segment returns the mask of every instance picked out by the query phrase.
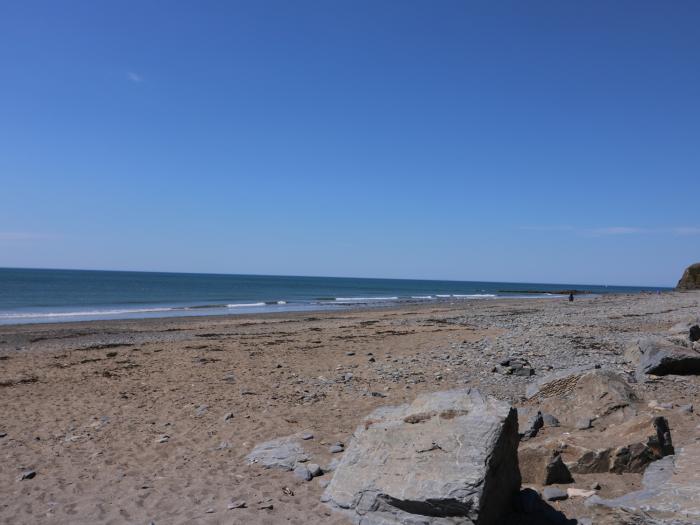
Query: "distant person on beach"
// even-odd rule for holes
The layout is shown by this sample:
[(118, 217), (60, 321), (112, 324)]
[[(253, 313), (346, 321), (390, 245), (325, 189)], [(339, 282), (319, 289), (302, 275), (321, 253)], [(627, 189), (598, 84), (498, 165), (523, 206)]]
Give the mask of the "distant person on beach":
[(574, 300), (574, 295), (575, 294), (571, 293), (569, 295), (569, 302), (573, 302)]

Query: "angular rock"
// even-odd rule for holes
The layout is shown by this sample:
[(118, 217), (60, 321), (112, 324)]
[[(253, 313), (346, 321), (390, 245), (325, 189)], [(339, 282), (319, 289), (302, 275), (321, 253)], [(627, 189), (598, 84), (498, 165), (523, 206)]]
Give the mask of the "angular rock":
[(700, 523), (700, 442), (695, 442), (680, 449), (677, 455), (669, 456), (653, 463), (645, 470), (642, 482), (643, 489), (612, 499), (604, 499), (594, 495), (585, 502), (589, 506), (601, 506), (624, 509), (626, 512), (651, 518), (660, 518), (665, 523)]
[(692, 342), (700, 341), (700, 325), (694, 325), (689, 328), (689, 340)]
[(323, 497), (332, 508), (343, 511), (357, 523), (364, 525), (384, 525), (405, 524), (438, 525), (454, 523), (488, 525), (497, 524), (509, 510), (520, 485), (517, 457), (517, 414), (507, 403), (483, 396), (478, 391), (467, 389), (421, 395), (410, 404), (376, 409), (358, 428)]
[(542, 378), (527, 387), (526, 394), (530, 402), (537, 403), (540, 411), (555, 415), (562, 425), (577, 428), (581, 419), (595, 420), (605, 418), (606, 423), (622, 422), (634, 414), (633, 404), (637, 399), (633, 389), (621, 374), (592, 367), (576, 367), (551, 374)]
[(249, 464), (257, 463), (267, 468), (273, 468), (291, 471), (301, 462), (308, 461), (308, 457), (297, 440), (299, 436), (293, 435), (265, 442), (256, 446), (253, 450), (246, 458)]
[(310, 481), (313, 477), (311, 471), (304, 465), (297, 465), (294, 469), (294, 475), (298, 478), (304, 481)]
[(556, 484), (563, 484), (570, 483), (574, 481), (569, 470), (562, 460), (561, 455), (557, 454), (551, 458), (551, 460), (545, 465), (545, 478), (544, 483), (545, 485)]
[(669, 374), (684, 375), (693, 375), (700, 374), (700, 352), (691, 348), (654, 338), (649, 338), (639, 341), (639, 354), (638, 375), (649, 374), (664, 376)]

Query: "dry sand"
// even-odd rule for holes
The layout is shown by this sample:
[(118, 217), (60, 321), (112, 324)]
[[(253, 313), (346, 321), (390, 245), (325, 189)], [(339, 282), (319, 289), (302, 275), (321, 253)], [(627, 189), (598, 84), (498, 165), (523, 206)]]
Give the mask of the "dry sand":
[[(663, 296), (622, 296), (577, 300), (572, 306), (560, 299), (477, 301), (389, 309), (277, 315), (166, 319), (0, 327), (0, 436), (0, 508), (0, 523), (71, 523), (346, 524), (319, 502), (323, 481), (332, 473), (305, 483), (288, 473), (246, 464), (245, 457), (257, 442), (308, 431), (315, 437), (303, 444), (315, 462), (325, 466), (334, 458), (328, 451), (330, 442), (347, 442), (360, 419), (377, 406), (401, 403), (422, 392), (469, 385), (517, 402), (530, 378), (504, 377), (490, 370), (511, 344), (523, 344), (538, 372), (591, 360), (604, 360), (621, 367), (624, 342), (637, 332), (667, 329), (679, 316), (698, 311), (699, 294), (667, 294)], [(691, 402), (699, 386), (696, 377), (685, 383), (662, 382), (655, 387), (663, 398)], [(639, 482), (635, 474), (608, 484), (611, 495)], [(247, 508), (227, 509), (231, 500), (245, 500)], [(33, 480), (18, 480), (27, 468), (37, 472)], [(536, 345), (537, 341), (551, 341), (551, 347)], [(270, 502), (273, 509), (259, 509)]]

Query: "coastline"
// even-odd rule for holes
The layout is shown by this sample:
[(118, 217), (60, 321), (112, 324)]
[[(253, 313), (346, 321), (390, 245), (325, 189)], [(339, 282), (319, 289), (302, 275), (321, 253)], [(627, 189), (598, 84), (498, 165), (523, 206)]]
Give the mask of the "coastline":
[[(259, 442), (304, 432), (315, 435), (303, 446), (321, 466), (331, 465), (330, 443), (348, 441), (356, 426), (375, 407), (405, 403), (422, 393), (470, 386), (519, 406), (529, 383), (549, 372), (574, 366), (596, 364), (627, 374), (632, 367), (625, 357), (626, 346), (641, 335), (663, 333), (680, 320), (699, 313), (700, 292), (657, 294), (626, 294), (576, 298), (572, 304), (564, 299), (508, 299), (352, 309), (339, 311), (254, 314), (0, 326), (0, 389), (4, 419), (0, 424), (0, 449), (6, 466), (0, 476), (0, 523), (90, 523), (101, 522), (337, 524), (348, 523), (318, 501), (329, 474), (305, 483), (289, 473), (246, 464), (245, 457)], [(698, 376), (675, 376), (654, 382), (653, 399), (689, 404), (700, 395)], [(595, 475), (606, 498), (619, 495), (641, 485), (641, 473)], [(527, 358), (537, 372), (532, 378), (494, 374), (493, 367), (514, 352)], [(692, 441), (698, 416), (668, 413), (676, 446)], [(581, 501), (567, 500), (557, 505), (570, 517), (582, 516)], [(247, 508), (227, 509), (231, 500), (247, 500)], [(33, 480), (17, 481), (26, 468), (37, 472)]]

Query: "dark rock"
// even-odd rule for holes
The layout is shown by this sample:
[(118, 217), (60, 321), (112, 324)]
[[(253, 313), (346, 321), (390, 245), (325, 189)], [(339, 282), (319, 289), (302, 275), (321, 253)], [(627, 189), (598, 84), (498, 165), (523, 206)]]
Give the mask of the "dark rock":
[(33, 479), (36, 475), (36, 471), (32, 470), (26, 470), (22, 472), (20, 477), (20, 481)]
[(545, 485), (556, 484), (562, 484), (571, 483), (574, 481), (569, 470), (559, 454), (555, 454), (547, 464), (545, 468), (545, 478), (544, 483)]
[(542, 414), (539, 410), (533, 417), (531, 417), (526, 426), (524, 431), (521, 435), (521, 440), (527, 440), (535, 437), (540, 429), (544, 426), (544, 422)]
[(692, 342), (700, 341), (700, 326), (698, 325), (693, 325), (689, 330), (689, 340)]
[(684, 272), (676, 287), (677, 290), (700, 290), (700, 263), (695, 263), (688, 267)]

